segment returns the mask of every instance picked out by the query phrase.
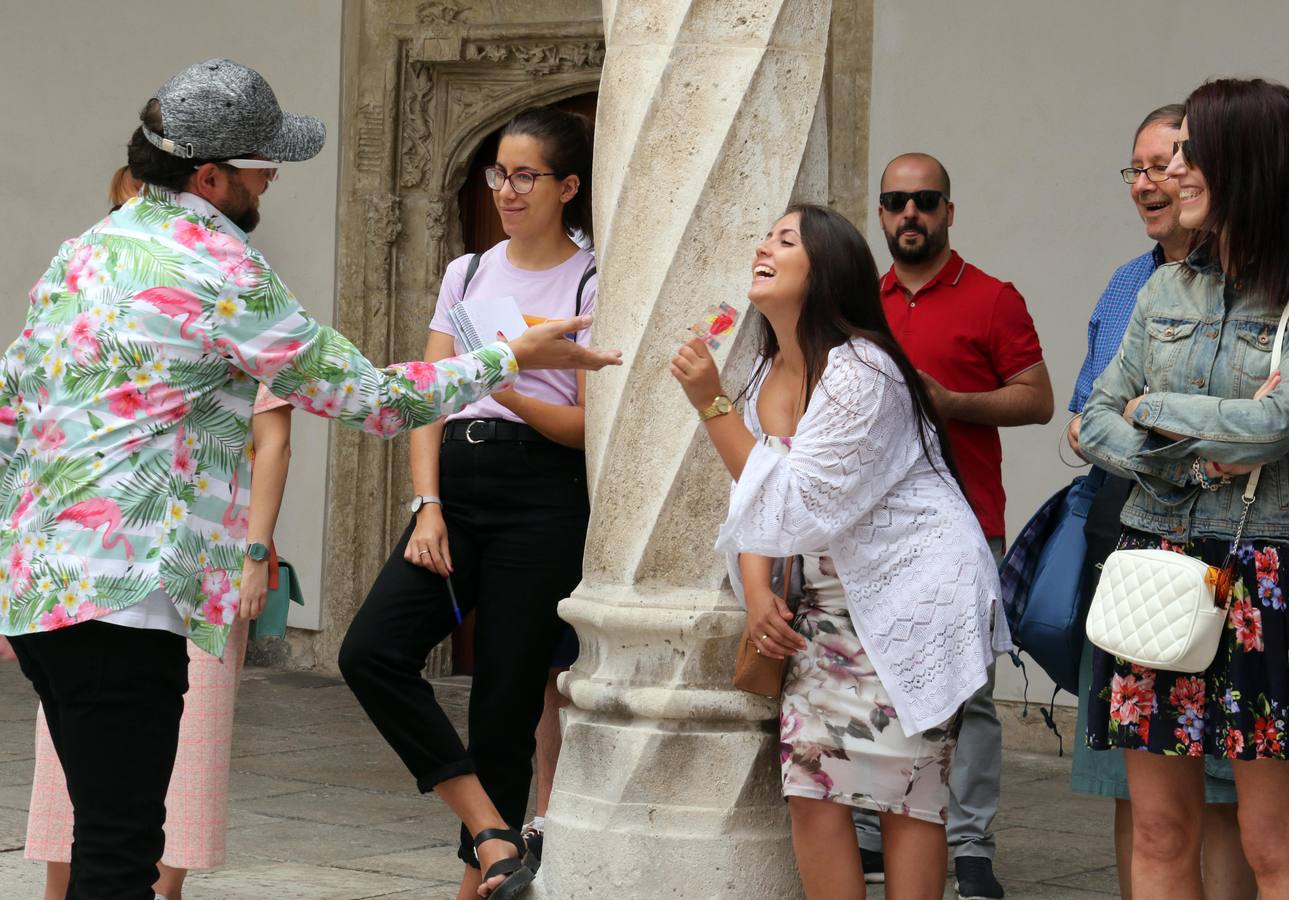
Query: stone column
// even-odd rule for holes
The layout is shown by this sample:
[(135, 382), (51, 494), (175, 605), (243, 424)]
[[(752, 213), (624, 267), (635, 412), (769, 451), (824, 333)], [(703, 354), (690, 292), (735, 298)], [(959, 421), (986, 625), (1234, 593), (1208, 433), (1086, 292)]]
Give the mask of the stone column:
[[(778, 779), (777, 704), (730, 687), (735, 645), (745, 617), (711, 548), (727, 502), (729, 481), (666, 365), (694, 322), (722, 301), (746, 311), (754, 245), (786, 206), (797, 180), (823, 80), (830, 0), (605, 0), (606, 59), (599, 102), (594, 190), (600, 278), (595, 343), (625, 350), (627, 366), (592, 376), (587, 415), (588, 463), (594, 502), (583, 584), (559, 608), (580, 634), (581, 656), (561, 687), (571, 697), (537, 893), (546, 898), (786, 898), (800, 896)], [(717, 352), (732, 392), (745, 380), (753, 335), (743, 328)]]

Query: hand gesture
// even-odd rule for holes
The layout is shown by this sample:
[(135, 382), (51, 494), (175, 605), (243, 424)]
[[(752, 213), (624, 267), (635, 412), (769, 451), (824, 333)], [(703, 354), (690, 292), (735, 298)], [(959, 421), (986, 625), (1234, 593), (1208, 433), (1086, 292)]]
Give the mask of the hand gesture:
[(508, 343), (521, 370), (536, 369), (590, 370), (595, 371), (609, 365), (622, 365), (621, 351), (601, 351), (584, 347), (572, 340), (568, 339), (567, 335), (590, 328), (592, 316), (582, 316), (571, 319), (548, 322), (532, 326)]
[(721, 384), (715, 362), (705, 342), (699, 338), (693, 338), (679, 349), (670, 366), (671, 373), (681, 385), (689, 401), (695, 409), (700, 411), (708, 407), (716, 397), (724, 393)]

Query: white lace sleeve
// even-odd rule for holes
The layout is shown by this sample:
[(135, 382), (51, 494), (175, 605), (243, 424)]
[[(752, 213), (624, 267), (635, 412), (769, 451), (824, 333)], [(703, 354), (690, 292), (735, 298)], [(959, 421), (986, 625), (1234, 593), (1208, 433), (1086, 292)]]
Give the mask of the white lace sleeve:
[(920, 454), (909, 393), (894, 363), (883, 352), (861, 340), (835, 347), (786, 456), (756, 445), (732, 494), (728, 516), (719, 533), (716, 550), (778, 556), (826, 550), (837, 536), (866, 516), (907, 473)]

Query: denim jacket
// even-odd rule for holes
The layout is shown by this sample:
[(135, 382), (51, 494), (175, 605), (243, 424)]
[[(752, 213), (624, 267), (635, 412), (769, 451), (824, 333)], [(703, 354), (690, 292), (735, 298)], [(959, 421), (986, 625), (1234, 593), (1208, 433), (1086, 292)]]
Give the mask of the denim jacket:
[[(1193, 260), (1161, 266), (1143, 287), (1118, 354), (1095, 383), (1084, 411), (1079, 443), (1085, 455), (1108, 470), (1137, 482), (1122, 513), (1122, 524), (1175, 541), (1209, 537), (1232, 539), (1240, 517), (1247, 476), (1238, 476), (1217, 491), (1201, 491), (1189, 474), (1195, 457), (1227, 464), (1264, 464), (1244, 537), (1281, 541), (1289, 538), (1289, 382), (1258, 402), (1251, 398), (1269, 374), (1271, 353), (1280, 312), (1234, 289), (1219, 269)], [(1121, 414), (1129, 401), (1144, 394), (1130, 424)], [(1150, 429), (1162, 429), (1186, 438), (1171, 440)], [(1198, 272), (1190, 281), (1184, 277), (1187, 264)], [(1281, 371), (1289, 374), (1288, 354), (1281, 359)]]

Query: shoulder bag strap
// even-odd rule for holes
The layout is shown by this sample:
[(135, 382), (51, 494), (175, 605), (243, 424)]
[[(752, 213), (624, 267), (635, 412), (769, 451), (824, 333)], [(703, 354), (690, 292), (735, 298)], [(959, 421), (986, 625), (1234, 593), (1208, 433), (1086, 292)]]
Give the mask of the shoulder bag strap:
[(594, 260), (582, 276), (577, 289), (575, 305), (575, 317), (581, 315), (583, 293), (584, 289), (591, 277), (595, 275), (597, 271)]
[(464, 279), (461, 297), (461, 300), (464, 300), (470, 283), (476, 273), (480, 263), (482, 253), (474, 253), (471, 257)]

